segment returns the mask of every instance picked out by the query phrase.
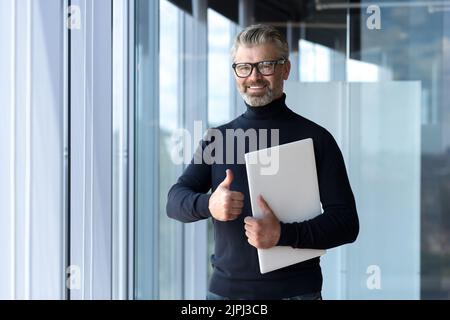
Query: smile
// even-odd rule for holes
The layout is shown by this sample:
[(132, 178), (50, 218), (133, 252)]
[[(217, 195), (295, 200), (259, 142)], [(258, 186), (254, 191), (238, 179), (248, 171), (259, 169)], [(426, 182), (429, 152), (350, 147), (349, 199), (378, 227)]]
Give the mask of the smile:
[(264, 85), (259, 85), (257, 86), (249, 86), (248, 85), (247, 90), (254, 91), (261, 91), (265, 89), (267, 87)]

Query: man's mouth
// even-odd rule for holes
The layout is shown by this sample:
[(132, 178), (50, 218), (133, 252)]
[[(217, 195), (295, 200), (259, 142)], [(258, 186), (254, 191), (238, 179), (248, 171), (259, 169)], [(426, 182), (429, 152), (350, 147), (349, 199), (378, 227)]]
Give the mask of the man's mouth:
[(249, 86), (249, 88), (254, 88), (255, 89), (262, 88), (266, 87), (263, 85), (252, 85), (254, 86)]
[(266, 85), (260, 84), (256, 85), (253, 85), (247, 86), (247, 91), (252, 92), (258, 93), (259, 92), (265, 91)]

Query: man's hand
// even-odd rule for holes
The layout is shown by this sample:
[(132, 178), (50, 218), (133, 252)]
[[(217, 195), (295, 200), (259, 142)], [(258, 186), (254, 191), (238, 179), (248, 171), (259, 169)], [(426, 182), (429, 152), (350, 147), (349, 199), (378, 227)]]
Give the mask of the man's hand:
[(233, 174), (231, 170), (227, 168), (226, 173), (226, 177), (223, 181), (212, 194), (209, 200), (209, 209), (212, 215), (216, 220), (223, 221), (228, 221), (236, 219), (241, 213), (244, 205), (244, 195), (240, 192), (230, 190), (230, 187), (233, 180)]
[(258, 219), (251, 217), (247, 217), (244, 219), (245, 225), (246, 235), (250, 244), (255, 247), (259, 249), (266, 249), (270, 248), (274, 246), (278, 243), (280, 236), (281, 232), (281, 228), (280, 223), (278, 219), (275, 215), (262, 196), (258, 196), (258, 203), (262, 210), (263, 217)]

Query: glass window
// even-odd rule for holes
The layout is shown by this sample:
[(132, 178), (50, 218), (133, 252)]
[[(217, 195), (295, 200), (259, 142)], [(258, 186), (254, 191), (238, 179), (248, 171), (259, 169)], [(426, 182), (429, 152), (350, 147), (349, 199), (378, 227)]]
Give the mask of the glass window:
[(159, 160), (159, 64), (155, 62), (158, 56), (159, 36), (157, 32), (159, 23), (159, 5), (157, 1), (136, 0), (135, 5), (135, 29), (134, 62), (135, 66), (134, 129), (134, 246), (135, 253), (134, 270), (135, 299), (157, 299), (159, 291), (157, 278), (158, 270), (158, 248), (159, 238), (158, 234), (159, 200), (158, 186), (159, 176), (158, 172)]
[[(232, 22), (212, 9), (208, 9), (208, 127), (218, 126), (229, 122), (232, 118), (234, 109), (231, 105), (234, 103), (232, 90), (235, 90), (232, 74), (230, 52), (232, 37), (231, 33), (233, 26)], [(208, 258), (214, 253), (214, 232), (212, 219), (208, 219)], [(212, 273), (212, 266), (209, 259), (208, 260), (208, 280)]]
[[(321, 260), (324, 277), (323, 297), (327, 299), (385, 299), (450, 298), (450, 202), (450, 97), (447, 89), (450, 85), (450, 2), (442, 1), (438, 4), (410, 1), (373, 5), (367, 1), (356, 3), (327, 3), (309, 0), (296, 7), (281, 1), (277, 6), (244, 3), (240, 8), (243, 20), (261, 23), (276, 21), (279, 28), (286, 33), (291, 45), (292, 76), (285, 86), (288, 105), (298, 113), (324, 126), (334, 135), (342, 150), (357, 203), (361, 226), (359, 239), (353, 244), (329, 250)], [(199, 16), (196, 6), (189, 16), (166, 0), (161, 0), (159, 6), (159, 58), (145, 55), (147, 47), (137, 47), (138, 71), (149, 77), (156, 71), (147, 66), (159, 60), (157, 93), (150, 92), (155, 86), (150, 82), (138, 83), (137, 103), (151, 115), (139, 118), (136, 142), (138, 169), (140, 152), (156, 153), (147, 158), (150, 171), (137, 173), (139, 179), (147, 181), (140, 190), (136, 190), (148, 207), (140, 213), (147, 212), (146, 220), (154, 212), (156, 227), (149, 225), (139, 232), (157, 231), (153, 239), (138, 236), (138, 256), (146, 249), (152, 249), (158, 262), (156, 268), (136, 257), (138, 268), (151, 269), (148, 277), (141, 278), (141, 283), (151, 283), (151, 277), (157, 279), (156, 293), (152, 297), (179, 298), (189, 270), (183, 260), (185, 226), (166, 217), (165, 204), (168, 189), (176, 180), (183, 169), (170, 161), (170, 137), (176, 128), (186, 126), (190, 119), (206, 117), (203, 102), (194, 107), (191, 97), (204, 92), (205, 82), (183, 81), (190, 73), (185, 71), (186, 67), (199, 68), (180, 54), (195, 39), (205, 36), (203, 28), (186, 31), (181, 26)], [(238, 27), (225, 17), (225, 7), (218, 5), (216, 11), (208, 9), (208, 87), (207, 112), (208, 128), (224, 124), (238, 115), (241, 101), (236, 91), (228, 53)], [(213, 238), (212, 225), (209, 219), (208, 257), (213, 253)], [(152, 29), (148, 23), (140, 34), (150, 34)], [(149, 102), (152, 96), (158, 96), (157, 107)], [(142, 143), (152, 137), (157, 137), (154, 143)]]
[(231, 91), (235, 88), (231, 86), (232, 80), (231, 65), (230, 50), (232, 38), (231, 32), (232, 22), (212, 9), (208, 9), (208, 118), (209, 126), (216, 126), (221, 125), (229, 121), (232, 115), (231, 100), (232, 95)]
[[(324, 298), (390, 299), (449, 298), (450, 286), (450, 249), (450, 214), (449, 210), (450, 182), (450, 112), (448, 94), (450, 67), (449, 49), (450, 29), (450, 1), (437, 4), (408, 1), (375, 5), (368, 1), (362, 1), (349, 9), (346, 3), (327, 5), (313, 12), (318, 15), (300, 25), (299, 60), (299, 77), (301, 82), (314, 82), (306, 84), (292, 82), (287, 86), (288, 102), (301, 114), (323, 125), (333, 133), (343, 151), (357, 203), (361, 226), (359, 238), (354, 244), (331, 250), (321, 259), (324, 272)], [(334, 28), (319, 27), (321, 23), (330, 18), (337, 20), (340, 14), (344, 19)], [(343, 76), (333, 76), (333, 55), (344, 68)], [(338, 31), (345, 25), (345, 33)], [(320, 93), (327, 92), (326, 98)]]
[[(381, 273), (381, 287), (366, 296), (372, 298), (401, 298), (448, 299), (450, 295), (450, 232), (450, 214), (449, 209), (450, 179), (450, 118), (448, 93), (450, 69), (449, 47), (450, 25), (449, 1), (419, 6), (413, 1), (405, 1), (394, 6), (370, 6), (369, 1), (362, 1), (362, 10), (350, 17), (357, 27), (349, 30), (352, 43), (359, 43), (359, 48), (351, 50), (350, 56), (362, 64), (354, 68), (360, 70), (358, 77), (360, 81), (375, 79), (377, 87), (364, 88), (363, 95), (350, 99), (351, 110), (359, 110), (359, 114), (354, 113), (351, 120), (359, 122), (361, 129), (353, 133), (353, 144), (361, 148), (359, 170), (355, 176), (367, 183), (367, 190), (362, 183), (358, 191), (362, 222), (368, 227), (362, 235), (361, 246), (381, 233), (375, 230), (383, 227), (383, 241), (380, 241), (379, 251), (367, 257), (358, 250), (359, 256), (350, 257), (351, 261), (364, 261), (366, 265), (375, 264)], [(351, 283), (356, 294), (357, 282)], [(374, 19), (378, 19), (380, 23), (377, 27)], [(370, 70), (362, 67), (370, 65)]]
[(330, 68), (331, 56), (332, 50), (325, 46), (318, 44), (312, 42), (307, 40), (301, 39), (299, 43), (300, 57), (300, 81), (330, 81), (331, 79), (330, 75), (331, 67)]
[[(201, 118), (204, 124), (207, 119), (207, 99), (206, 22), (206, 6), (195, 7), (193, 12), (187, 13), (170, 1), (166, 0), (156, 1), (138, 0), (136, 4), (135, 17), (136, 40), (135, 47), (136, 52), (135, 147), (135, 245), (136, 249), (135, 264), (135, 272), (136, 298), (141, 299), (176, 299), (204, 296), (206, 289), (206, 220), (203, 230), (199, 224), (186, 225), (167, 217), (166, 208), (168, 191), (182, 173), (185, 157), (189, 157), (190, 149), (186, 144), (185, 155), (180, 153), (180, 134), (192, 129), (196, 120)], [(205, 250), (199, 252), (198, 246), (204, 246)], [(204, 237), (193, 238), (203, 232)], [(205, 22), (198, 22), (202, 15)], [(190, 269), (198, 271), (193, 274)]]
[(161, 0), (160, 5), (160, 78), (159, 131), (159, 159), (160, 163), (159, 170), (160, 177), (159, 182), (159, 206), (160, 210), (159, 223), (160, 246), (159, 251), (159, 299), (178, 299), (182, 297), (181, 283), (182, 271), (182, 258), (181, 243), (182, 225), (178, 222), (167, 217), (166, 212), (167, 194), (170, 188), (176, 181), (181, 170), (180, 166), (176, 165), (171, 159), (172, 134), (180, 127), (180, 107), (181, 99), (179, 92), (181, 84), (179, 80), (180, 76), (180, 36), (179, 27), (182, 11), (166, 0)]

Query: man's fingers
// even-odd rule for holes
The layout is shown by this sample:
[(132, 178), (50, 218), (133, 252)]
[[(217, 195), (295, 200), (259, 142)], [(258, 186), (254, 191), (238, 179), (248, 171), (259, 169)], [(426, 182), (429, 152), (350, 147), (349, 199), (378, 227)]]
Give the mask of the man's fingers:
[(236, 191), (232, 191), (230, 192), (231, 196), (231, 199), (234, 200), (243, 201), (244, 199), (244, 194), (240, 192)]
[(255, 239), (255, 234), (250, 231), (246, 231), (245, 234), (247, 237), (247, 238), (252, 240)]
[(231, 209), (230, 209), (228, 213), (232, 215), (237, 216), (241, 214), (242, 212), (243, 211), (239, 208), (233, 208)]
[(255, 225), (245, 224), (244, 229), (252, 234), (256, 234), (258, 232), (256, 232), (258, 228), (257, 225)]
[(256, 224), (256, 219), (252, 217), (248, 216), (246, 218), (245, 216), (244, 222), (247, 226), (248, 225), (252, 226)]
[(236, 219), (240, 216), (241, 212), (239, 210), (233, 211), (235, 210), (231, 210), (226, 213), (225, 213), (221, 219), (218, 220), (223, 221), (231, 221)]
[(244, 206), (244, 202), (239, 200), (232, 200), (231, 207), (232, 205), (232, 208), (242, 209)]
[(248, 243), (253, 246), (253, 247), (258, 248), (255, 241), (254, 241), (250, 238), (248, 238)]

